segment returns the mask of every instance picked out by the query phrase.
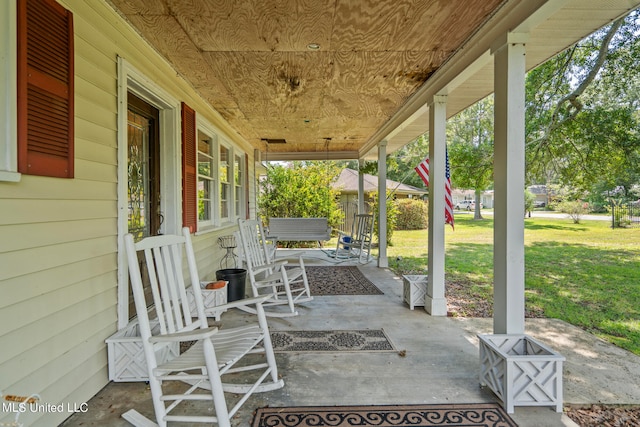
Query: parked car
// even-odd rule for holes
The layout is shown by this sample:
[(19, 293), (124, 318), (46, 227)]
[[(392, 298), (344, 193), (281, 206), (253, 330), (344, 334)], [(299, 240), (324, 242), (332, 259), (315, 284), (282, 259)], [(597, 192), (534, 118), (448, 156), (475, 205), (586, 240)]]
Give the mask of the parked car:
[(458, 210), (470, 210), (470, 205), (472, 201), (470, 200), (463, 200), (457, 203), (456, 202), (455, 209)]
[[(473, 200), (462, 200), (455, 205), (455, 209), (458, 210), (465, 210), (470, 211), (475, 210), (475, 201)], [(483, 206), (481, 202), (480, 206), (481, 210)]]

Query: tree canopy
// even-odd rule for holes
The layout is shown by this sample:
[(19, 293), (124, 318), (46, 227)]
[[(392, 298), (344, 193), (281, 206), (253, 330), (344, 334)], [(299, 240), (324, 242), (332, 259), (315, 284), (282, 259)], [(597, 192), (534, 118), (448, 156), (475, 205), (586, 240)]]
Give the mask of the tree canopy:
[(338, 175), (340, 170), (334, 163), (318, 161), (310, 162), (293, 162), (289, 164), (271, 163), (267, 164), (267, 174), (260, 182), (260, 195), (258, 199), (259, 215), (266, 224), (268, 217), (281, 217), (285, 218), (306, 217), (327, 217), (330, 228), (338, 228), (341, 218), (337, 197), (339, 193), (332, 186)]
[(531, 71), (526, 79), (526, 123), (527, 173), (529, 182), (547, 183), (554, 182), (573, 189), (573, 198), (619, 188), (626, 194), (640, 179), (640, 136), (638, 132), (640, 92), (640, 37), (640, 20), (638, 10), (595, 33)]

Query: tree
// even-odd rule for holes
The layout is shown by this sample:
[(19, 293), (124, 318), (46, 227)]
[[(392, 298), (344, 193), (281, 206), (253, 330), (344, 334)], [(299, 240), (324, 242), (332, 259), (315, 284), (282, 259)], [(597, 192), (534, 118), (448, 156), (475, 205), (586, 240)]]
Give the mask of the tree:
[(640, 145), (638, 108), (640, 100), (640, 65), (639, 12), (635, 11), (583, 40), (530, 72), (526, 81), (526, 148), (528, 181), (533, 182), (557, 182), (573, 189), (572, 199), (580, 198), (589, 193), (598, 194), (620, 187), (631, 189), (640, 176)]
[(423, 134), (399, 150), (391, 157), (387, 158), (387, 165), (388, 169), (387, 174), (388, 178), (409, 185), (419, 188), (425, 188), (424, 183), (414, 169), (417, 165), (429, 155), (429, 145), (428, 134)]
[(339, 174), (340, 170), (336, 165), (329, 162), (294, 162), (290, 164), (268, 164), (266, 177), (260, 181), (260, 193), (258, 197), (258, 203), (259, 215), (264, 223), (268, 222), (268, 217), (282, 217), (286, 218), (303, 217), (327, 217), (329, 227), (339, 228), (342, 213), (339, 207), (338, 198), (339, 192), (333, 188), (332, 184)]
[(474, 219), (483, 219), (480, 212), (481, 196), (482, 192), (488, 189), (492, 183), (493, 170), (493, 97), (487, 97), (464, 110), (447, 121), (447, 129), (448, 149), (451, 168), (452, 187), (473, 189), (475, 193), (475, 206)]

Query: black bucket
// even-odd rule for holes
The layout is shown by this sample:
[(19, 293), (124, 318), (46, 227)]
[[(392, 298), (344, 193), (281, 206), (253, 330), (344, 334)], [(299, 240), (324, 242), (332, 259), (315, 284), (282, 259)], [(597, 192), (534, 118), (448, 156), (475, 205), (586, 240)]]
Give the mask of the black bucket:
[(243, 299), (245, 298), (245, 289), (246, 275), (247, 271), (244, 269), (231, 268), (229, 269), (224, 269), (216, 271), (216, 279), (228, 281), (227, 290), (227, 301), (231, 302)]

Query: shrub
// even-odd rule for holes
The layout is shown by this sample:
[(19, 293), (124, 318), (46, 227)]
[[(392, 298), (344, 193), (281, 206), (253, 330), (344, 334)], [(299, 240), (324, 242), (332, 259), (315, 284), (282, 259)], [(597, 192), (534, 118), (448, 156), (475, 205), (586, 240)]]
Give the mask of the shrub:
[(589, 204), (579, 200), (575, 201), (566, 201), (562, 202), (557, 205), (557, 210), (570, 216), (575, 224), (577, 224), (580, 222), (582, 215), (586, 214), (589, 210)]
[[(387, 246), (392, 246), (392, 242), (391, 240), (393, 233), (396, 228), (396, 224), (398, 213), (397, 202), (390, 196), (391, 192), (387, 190), (386, 202), (387, 216)], [(374, 217), (374, 227), (373, 231), (379, 242), (378, 229), (379, 208), (378, 193), (373, 191), (369, 196), (372, 201), (370, 203)]]
[(397, 199), (398, 215), (396, 225), (398, 230), (416, 230), (428, 228), (428, 202), (416, 199)]

